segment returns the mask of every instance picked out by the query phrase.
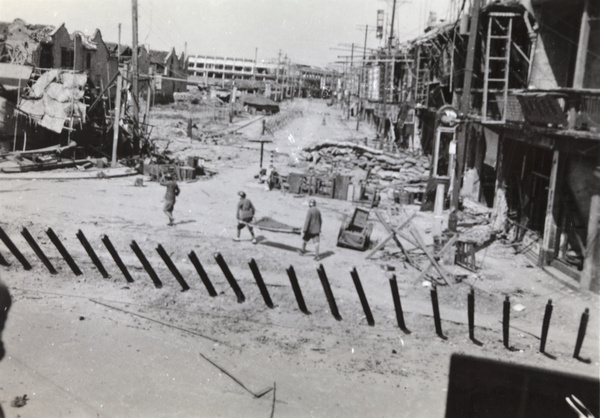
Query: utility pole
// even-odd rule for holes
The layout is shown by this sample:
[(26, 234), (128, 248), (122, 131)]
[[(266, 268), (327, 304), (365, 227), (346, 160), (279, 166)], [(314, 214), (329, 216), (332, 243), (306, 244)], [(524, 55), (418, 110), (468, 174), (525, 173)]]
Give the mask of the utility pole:
[(121, 37), (121, 23), (119, 23), (118, 26), (118, 40), (117, 55), (117, 59), (118, 65), (117, 69), (119, 68), (120, 62), (120, 55)]
[(117, 166), (117, 154), (119, 131), (120, 110), (121, 104), (121, 97), (122, 77), (120, 73), (117, 76), (117, 85), (115, 103), (115, 112), (113, 127), (113, 142), (111, 164), (112, 168)]
[(364, 72), (366, 57), (367, 33), (368, 35), (368, 25), (366, 25), (365, 30), (364, 44), (363, 51), (363, 61), (361, 65), (361, 71), (359, 74), (359, 80), (357, 96), (358, 100), (358, 104), (356, 120), (356, 129), (358, 132), (359, 128), (360, 116), (360, 112), (362, 108), (361, 94), (361, 89), (364, 78)]
[[(289, 96), (290, 92), (291, 73), (290, 68), (291, 61), (286, 55), (287, 65), (287, 91), (286, 96)], [(293, 100), (293, 97), (292, 98)]]
[[(463, 86), (459, 110), (465, 119), (470, 112), (470, 101), (474, 61), (480, 14), (481, 4), (481, 0), (474, 0), (471, 10), (469, 37), (467, 48), (467, 55), (465, 64)], [(450, 212), (457, 210), (465, 160), (466, 136), (467, 127), (466, 123), (459, 127), (457, 134), (457, 158), (455, 182), (453, 190)]]
[(276, 87), (276, 101), (280, 101), (280, 88), (279, 81), (281, 58), (281, 49), (279, 49), (278, 55), (278, 59), (276, 73), (276, 83), (275, 81)]
[(139, 130), (139, 109), (138, 102), (139, 104), (138, 67), (138, 13), (137, 0), (132, 0), (132, 81), (133, 110), (134, 140), (134, 152), (139, 151)]
[(256, 46), (255, 51), (255, 55), (253, 69), (253, 80), (256, 80), (256, 75), (257, 57), (257, 53), (258, 49)]
[[(353, 64), (354, 44), (352, 42), (351, 49), (350, 68), (348, 72), (348, 78), (349, 80), (353, 79), (353, 74), (352, 72)], [(347, 118), (349, 121), (350, 117), (350, 110), (351, 94), (350, 82), (348, 82), (348, 97), (347, 101), (348, 109)]]

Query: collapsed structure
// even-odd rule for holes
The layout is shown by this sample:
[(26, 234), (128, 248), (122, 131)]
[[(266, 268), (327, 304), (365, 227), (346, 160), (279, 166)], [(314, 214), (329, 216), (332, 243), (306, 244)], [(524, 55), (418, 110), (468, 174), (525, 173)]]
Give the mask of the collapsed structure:
[[(147, 116), (151, 102), (172, 102), (174, 93), (186, 90), (187, 84), (181, 69), (185, 67), (183, 55), (178, 58), (175, 51), (150, 51), (143, 47), (137, 47), (138, 72), (134, 74), (132, 70), (132, 47), (103, 42), (101, 31), (97, 29), (89, 36), (77, 31), (70, 34), (63, 23), (59, 27), (27, 24), (19, 18), (10, 23), (0, 22), (0, 112), (0, 141), (4, 152), (29, 151), (42, 148), (54, 152), (60, 150), (59, 158), (85, 155), (108, 156), (115, 152), (121, 157), (136, 156), (148, 149), (149, 130)], [(145, 118), (139, 122), (137, 115), (141, 102)], [(123, 108), (116, 112), (117, 94)], [(119, 126), (116, 144), (113, 135), (115, 126)], [(139, 87), (134, 98), (134, 86)]]
[(600, 202), (600, 28), (597, 24), (600, 13), (599, 3), (588, 0), (551, 0), (487, 1), (475, 0), (471, 13), (464, 9), (453, 23), (431, 22), (423, 35), (401, 45), (390, 38), (386, 47), (368, 55), (364, 65), (348, 75), (345, 82), (362, 117), (376, 123), (384, 143), (427, 153), (432, 157), (431, 178), (434, 183), (443, 182), (455, 208), (458, 195), (493, 207), (507, 207), (509, 225), (518, 241), (525, 237), (540, 266), (551, 264), (577, 280), (583, 289), (599, 289), (600, 243), (598, 236)]

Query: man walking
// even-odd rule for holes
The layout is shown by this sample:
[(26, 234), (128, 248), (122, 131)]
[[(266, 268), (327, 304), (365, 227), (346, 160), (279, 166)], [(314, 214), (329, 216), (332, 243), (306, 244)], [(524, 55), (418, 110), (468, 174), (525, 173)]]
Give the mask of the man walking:
[(303, 238), (302, 248), (300, 252), (302, 254), (306, 254), (306, 244), (312, 239), (315, 244), (315, 255), (314, 260), (318, 261), (320, 257), (319, 255), (320, 235), (322, 223), (321, 215), (320, 211), (316, 207), (316, 202), (314, 199), (310, 199), (309, 204), (309, 210), (308, 210), (304, 226), (302, 230), (303, 235), (302, 240)]
[(163, 179), (160, 183), (161, 185), (166, 187), (166, 193), (164, 197), (165, 203), (163, 210), (169, 219), (168, 226), (173, 226), (174, 222), (173, 211), (176, 200), (176, 196), (180, 195), (180, 190), (177, 184), (170, 173), (164, 175)]
[(240, 197), (240, 200), (238, 202), (236, 212), (236, 216), (238, 221), (237, 230), (237, 236), (233, 241), (240, 241), (240, 234), (242, 229), (247, 226), (250, 233), (252, 237), (252, 243), (255, 244), (257, 243), (253, 230), (253, 228), (250, 224), (254, 217), (255, 212), (255, 208), (250, 200), (246, 198), (245, 192), (241, 191), (237, 193)]

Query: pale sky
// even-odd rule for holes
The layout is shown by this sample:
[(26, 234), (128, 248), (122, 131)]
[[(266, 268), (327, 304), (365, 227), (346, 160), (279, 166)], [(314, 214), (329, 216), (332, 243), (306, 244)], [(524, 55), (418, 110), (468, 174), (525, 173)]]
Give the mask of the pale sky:
[[(151, 49), (168, 50), (174, 46), (178, 54), (183, 52), (186, 41), (188, 54), (227, 56), (254, 59), (256, 47), (258, 60), (277, 59), (279, 49), (294, 62), (322, 66), (344, 59), (337, 56), (351, 53), (331, 48), (346, 48), (340, 45), (355, 43), (357, 48), (363, 46), (365, 25), (375, 29), (377, 9), (384, 9), (387, 22), (391, 18), (392, 0), (138, 0), (138, 43), (149, 44)], [(64, 22), (69, 33), (78, 30), (91, 34), (96, 28), (100, 29), (105, 41), (118, 42), (118, 23), (122, 24), (121, 43), (132, 44), (132, 0), (0, 0), (0, 21), (11, 21), (18, 17), (29, 23), (59, 25)], [(424, 29), (429, 11), (434, 11), (440, 19), (448, 18), (448, 7), (463, 2), (459, 0), (397, 0), (395, 32), (403, 40), (411, 39)], [(368, 37), (367, 46), (374, 48), (382, 44), (371, 31)]]

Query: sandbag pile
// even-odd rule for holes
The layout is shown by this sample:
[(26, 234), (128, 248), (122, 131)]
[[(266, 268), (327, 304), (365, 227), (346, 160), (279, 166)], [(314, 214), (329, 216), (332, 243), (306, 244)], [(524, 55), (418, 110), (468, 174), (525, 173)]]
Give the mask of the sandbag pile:
[(430, 164), (428, 156), (416, 155), (406, 151), (395, 153), (386, 152), (362, 145), (350, 142), (326, 142), (304, 149), (304, 158), (308, 161), (312, 162), (316, 169), (326, 166), (333, 167), (342, 174), (352, 172), (357, 169), (370, 170), (370, 180), (378, 180), (382, 183), (391, 182), (398, 184), (427, 182), (430, 174)]

